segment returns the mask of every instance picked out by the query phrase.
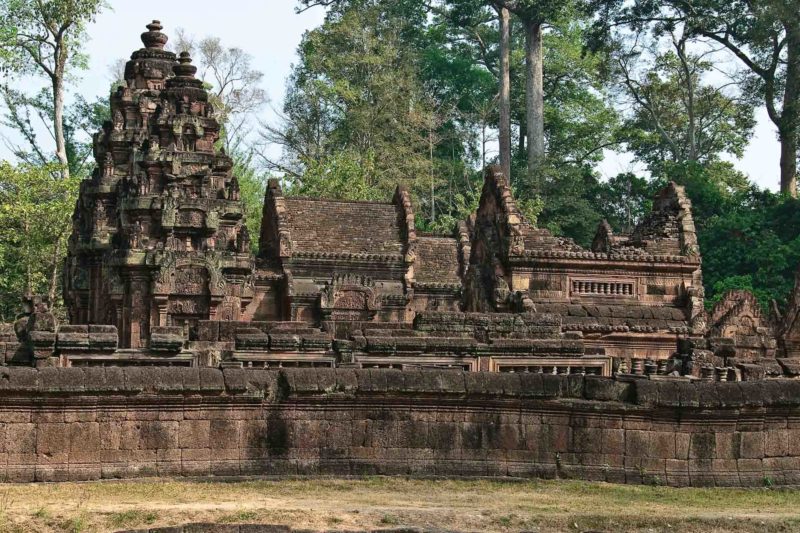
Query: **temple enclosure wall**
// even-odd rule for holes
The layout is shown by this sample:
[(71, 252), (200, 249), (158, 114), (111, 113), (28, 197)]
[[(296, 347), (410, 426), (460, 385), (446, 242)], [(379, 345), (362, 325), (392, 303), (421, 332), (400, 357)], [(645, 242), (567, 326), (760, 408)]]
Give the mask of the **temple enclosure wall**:
[(627, 382), (593, 376), (479, 372), (324, 369), (245, 370), (241, 369), (123, 367), (19, 369), (0, 368), (0, 481), (16, 482), (101, 479), (155, 476), (343, 475), (381, 474), (404, 475), (560, 477), (627, 483), (653, 483), (680, 486), (754, 486), (800, 484), (800, 381), (776, 380), (730, 383), (691, 383), (638, 379)]

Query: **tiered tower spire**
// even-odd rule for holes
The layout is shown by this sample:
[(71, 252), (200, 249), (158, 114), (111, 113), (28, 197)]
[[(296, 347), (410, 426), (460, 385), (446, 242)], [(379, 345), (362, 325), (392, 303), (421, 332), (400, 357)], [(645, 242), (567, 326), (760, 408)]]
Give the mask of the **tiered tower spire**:
[(117, 89), (110, 99), (112, 118), (94, 138), (97, 169), (81, 186), (80, 199), (76, 208), (65, 277), (65, 298), (73, 323), (117, 324), (123, 347), (145, 347), (151, 326), (183, 326), (187, 328), (203, 319), (236, 319), (252, 297), (253, 260), (236, 178), (232, 174), (232, 160), (215, 146), (221, 129), (205, 90), (187, 51), (178, 56), (163, 49), (168, 39), (159, 21), (153, 21), (141, 36), (145, 47), (133, 53), (125, 68), (125, 85)]

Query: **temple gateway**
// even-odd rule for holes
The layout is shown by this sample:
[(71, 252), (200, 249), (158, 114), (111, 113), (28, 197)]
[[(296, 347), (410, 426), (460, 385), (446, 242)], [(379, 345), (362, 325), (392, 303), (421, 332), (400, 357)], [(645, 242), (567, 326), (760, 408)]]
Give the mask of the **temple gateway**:
[[(70, 322), (59, 326), (42, 298), (31, 297), (17, 323), (1, 332), (6, 364), (45, 366), (127, 365), (277, 367), (448, 368), (472, 371), (639, 375), (665, 379), (739, 380), (798, 374), (800, 370), (800, 290), (796, 286), (789, 309), (766, 316), (750, 292), (732, 291), (708, 313), (704, 308), (701, 261), (689, 199), (681, 186), (671, 183), (656, 195), (652, 211), (628, 234), (618, 234), (604, 221), (589, 250), (529, 223), (517, 207), (506, 178), (497, 167), (487, 168), (478, 210), (444, 236), (416, 232), (414, 206), (402, 186), (384, 202), (358, 202), (284, 196), (278, 179), (269, 180), (264, 201), (260, 236), (249, 236), (232, 159), (214, 146), (221, 132), (207, 94), (187, 53), (176, 55), (164, 49), (167, 38), (157, 20), (141, 36), (144, 47), (134, 52), (125, 67), (125, 84), (111, 96), (111, 118), (94, 137), (95, 172), (81, 184), (64, 271), (64, 295)], [(257, 253), (252, 253), (251, 239), (258, 237)]]

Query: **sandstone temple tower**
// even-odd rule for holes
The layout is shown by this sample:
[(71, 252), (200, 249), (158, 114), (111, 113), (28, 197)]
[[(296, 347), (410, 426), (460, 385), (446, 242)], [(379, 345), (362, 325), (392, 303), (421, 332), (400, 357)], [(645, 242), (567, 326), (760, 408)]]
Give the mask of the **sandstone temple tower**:
[(95, 136), (96, 169), (91, 179), (81, 183), (80, 199), (73, 216), (74, 229), (70, 240), (64, 284), (70, 319), (73, 324), (110, 324), (118, 327), (121, 348), (138, 348), (146, 346), (151, 326), (191, 326), (204, 319), (237, 320), (243, 307), (252, 299), (253, 259), (236, 177), (232, 175), (232, 160), (214, 146), (221, 130), (201, 81), (195, 77), (196, 68), (185, 51), (178, 57), (163, 48), (168, 39), (158, 21), (153, 21), (141, 38), (145, 47), (133, 53), (125, 68), (125, 83), (110, 98), (112, 120)]
[(788, 309), (767, 316), (751, 294), (739, 291), (727, 294), (709, 313), (704, 305), (701, 257), (689, 200), (683, 187), (671, 182), (655, 196), (652, 210), (628, 233), (617, 233), (603, 221), (587, 249), (528, 221), (517, 206), (507, 177), (495, 165), (486, 169), (478, 209), (443, 235), (417, 232), (411, 194), (401, 187), (385, 201), (360, 202), (285, 195), (276, 177), (266, 184), (257, 252), (253, 253), (232, 160), (216, 146), (221, 127), (187, 52), (177, 55), (164, 49), (167, 38), (154, 20), (125, 68), (125, 83), (110, 97), (111, 118), (94, 138), (95, 172), (81, 184), (65, 268), (64, 293), (70, 324), (59, 325), (43, 300), (32, 300), (9, 333), (0, 331), (0, 350), (7, 364), (46, 366), (101, 366), (136, 365), (262, 368), (307, 367), (414, 368), (525, 373), (635, 374), (690, 379), (752, 379), (800, 373), (800, 275)]

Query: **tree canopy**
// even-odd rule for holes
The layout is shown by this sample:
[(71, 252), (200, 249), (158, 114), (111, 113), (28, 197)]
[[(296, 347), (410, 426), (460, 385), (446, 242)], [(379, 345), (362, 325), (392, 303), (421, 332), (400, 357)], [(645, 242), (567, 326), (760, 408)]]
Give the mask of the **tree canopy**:
[[(760, 3), (711, 0), (575, 0), (298, 0), (297, 10), (324, 9), (324, 22), (303, 35), (275, 122), (261, 117), (267, 98), (251, 54), (212, 35), (197, 39), (181, 31), (172, 42), (192, 52), (224, 130), (220, 145), (233, 157), (251, 234), (257, 236), (266, 177), (281, 177), (287, 194), (363, 200), (388, 200), (397, 184), (405, 184), (413, 195), (418, 229), (446, 234), (475, 209), (480, 193), (483, 166), (502, 162), (521, 208), (533, 223), (588, 246), (604, 218), (618, 231), (628, 231), (648, 212), (655, 192), (670, 180), (685, 185), (694, 207), (708, 306), (730, 288), (752, 289), (765, 309), (772, 299), (785, 304), (800, 257), (800, 224), (796, 182), (800, 120), (800, 28), (795, 0)], [(0, 309), (9, 318), (25, 290), (52, 292), (58, 283), (58, 256), (63, 253), (77, 180), (88, 175), (92, 166), (90, 135), (108, 119), (108, 100), (69, 95), (68, 88), (85, 64), (86, 27), (105, 6), (101, 0), (8, 0), (0, 5), (0, 67), (10, 80), (38, 76), (46, 85), (2, 83), (0, 126), (20, 140), (10, 146), (14, 160), (0, 165), (0, 263), (6, 275), (0, 288)], [(758, 109), (766, 110), (781, 145), (781, 161), (764, 161), (780, 172), (781, 194), (762, 190), (735, 167), (750, 142)], [(615, 175), (603, 176), (600, 165), (611, 151), (626, 154), (635, 164)], [(23, 242), (19, 236), (28, 230), (34, 238)], [(53, 142), (40, 135), (42, 124)]]

